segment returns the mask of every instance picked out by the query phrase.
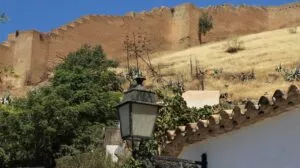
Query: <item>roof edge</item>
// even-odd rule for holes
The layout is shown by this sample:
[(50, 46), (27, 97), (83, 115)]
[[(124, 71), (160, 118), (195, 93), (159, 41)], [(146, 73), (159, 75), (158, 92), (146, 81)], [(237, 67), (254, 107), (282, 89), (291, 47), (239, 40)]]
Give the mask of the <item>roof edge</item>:
[(257, 104), (253, 101), (249, 101), (244, 105), (240, 106), (236, 106), (232, 109), (228, 110), (223, 110), (216, 114), (209, 116), (207, 120), (200, 120), (195, 123), (187, 123), (183, 125), (178, 125), (176, 130), (167, 131), (165, 141), (160, 146), (163, 155), (172, 156), (178, 157), (183, 149), (188, 145), (200, 142), (204, 140), (236, 130), (240, 128), (248, 126), (263, 120), (267, 118), (273, 117), (300, 107), (300, 93), (298, 87), (295, 85), (291, 85), (286, 93), (278, 89), (274, 93), (273, 95), (267, 95), (261, 96)]

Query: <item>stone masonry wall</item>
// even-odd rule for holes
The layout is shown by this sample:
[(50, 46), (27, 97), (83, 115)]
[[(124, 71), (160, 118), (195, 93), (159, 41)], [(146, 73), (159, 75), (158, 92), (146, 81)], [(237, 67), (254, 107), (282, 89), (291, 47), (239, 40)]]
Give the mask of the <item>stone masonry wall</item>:
[(21, 87), (25, 84), (24, 83), (30, 74), (32, 69), (31, 59), (33, 55), (32, 50), (33, 48), (32, 43), (33, 39), (33, 35), (34, 31), (27, 31), (19, 34), (18, 37), (17, 36), (14, 43), (13, 58), (13, 66), (15, 73), (19, 76), (18, 81), (19, 82), (16, 82), (17, 87)]
[(277, 7), (265, 7), (241, 6), (223, 5), (205, 8), (198, 8), (191, 4), (185, 4), (172, 8), (164, 7), (160, 8), (156, 8), (149, 12), (134, 13), (130, 13), (125, 16), (113, 16), (91, 15), (82, 17), (72, 22), (62, 26), (48, 33), (42, 33), (35, 31), (25, 31), (13, 33), (8, 36), (8, 40), (0, 44), (0, 63), (7, 66), (13, 66), (17, 74), (21, 77), (18, 84), (21, 88), (26, 82), (29, 79), (32, 84), (42, 81), (46, 76), (47, 71), (61, 61), (68, 53), (76, 50), (84, 44), (97, 45), (101, 44), (109, 58), (117, 60), (125, 59), (122, 44), (124, 36), (133, 32), (141, 31), (146, 32), (150, 35), (151, 45), (156, 51), (165, 50), (175, 50), (182, 49), (199, 44), (197, 32), (198, 30), (198, 21), (199, 17), (203, 11), (207, 11), (214, 17), (214, 28), (207, 35), (203, 37), (204, 42), (214, 41), (224, 39), (233, 35), (243, 35), (281, 28), (296, 25), (300, 25), (300, 3), (295, 3)]

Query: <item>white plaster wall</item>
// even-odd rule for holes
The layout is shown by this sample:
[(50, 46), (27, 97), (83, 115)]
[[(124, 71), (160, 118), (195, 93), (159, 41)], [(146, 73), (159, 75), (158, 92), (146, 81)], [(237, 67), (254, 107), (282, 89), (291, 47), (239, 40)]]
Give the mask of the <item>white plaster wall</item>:
[(188, 107), (193, 107), (202, 108), (206, 105), (208, 105), (210, 106), (219, 104), (220, 93), (219, 91), (207, 90), (203, 91), (195, 90), (191, 90), (184, 92), (182, 96), (186, 102)]
[(300, 110), (289, 111), (291, 112), (281, 114), (281, 115), (264, 120), (244, 128), (209, 139), (205, 141), (187, 146), (182, 152), (179, 157), (181, 158), (193, 160), (201, 160), (201, 154), (205, 152), (207, 153), (208, 161), (208, 168), (300, 168)]
[(119, 150), (122, 150), (122, 147), (118, 145), (106, 145), (106, 152), (111, 155), (113, 161), (116, 162), (118, 161), (118, 159), (116, 155), (115, 156), (115, 152), (119, 152)]

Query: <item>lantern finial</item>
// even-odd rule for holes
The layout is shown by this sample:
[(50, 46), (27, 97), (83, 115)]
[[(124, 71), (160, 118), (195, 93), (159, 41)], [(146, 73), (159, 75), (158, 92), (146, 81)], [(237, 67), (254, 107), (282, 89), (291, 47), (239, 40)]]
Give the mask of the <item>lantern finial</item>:
[(138, 85), (144, 86), (143, 85), (144, 80), (146, 80), (146, 78), (145, 78), (140, 70), (138, 70), (138, 71), (134, 78), (137, 84)]

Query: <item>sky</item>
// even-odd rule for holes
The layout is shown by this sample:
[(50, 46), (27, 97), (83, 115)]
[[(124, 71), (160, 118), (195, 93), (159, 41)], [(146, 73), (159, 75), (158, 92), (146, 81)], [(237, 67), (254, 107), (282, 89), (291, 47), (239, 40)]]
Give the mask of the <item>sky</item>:
[(145, 10), (150, 10), (155, 7), (165, 6), (172, 7), (184, 3), (192, 3), (200, 7), (205, 7), (211, 5), (218, 5), (228, 3), (236, 5), (243, 4), (262, 6), (279, 5), (292, 2), (295, 0), (229, 0), (225, 1), (221, 0), (191, 0), (187, 1), (183, 0), (0, 0), (1, 7), (0, 8), (0, 12), (5, 12), (9, 18), (9, 22), (0, 25), (0, 41), (3, 41), (7, 39), (7, 35), (18, 30), (25, 30), (34, 29), (42, 32), (46, 32), (72, 21), (84, 15), (93, 14), (123, 15), (131, 11), (138, 12)]

